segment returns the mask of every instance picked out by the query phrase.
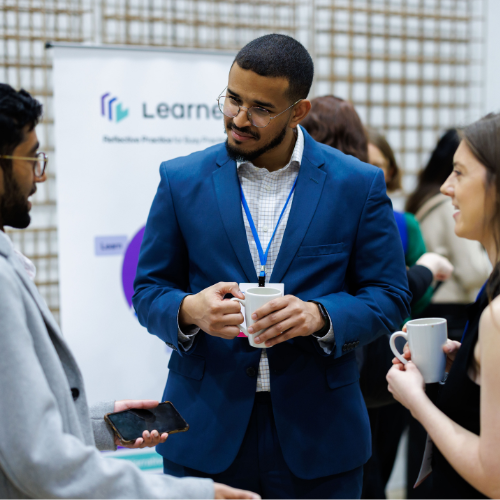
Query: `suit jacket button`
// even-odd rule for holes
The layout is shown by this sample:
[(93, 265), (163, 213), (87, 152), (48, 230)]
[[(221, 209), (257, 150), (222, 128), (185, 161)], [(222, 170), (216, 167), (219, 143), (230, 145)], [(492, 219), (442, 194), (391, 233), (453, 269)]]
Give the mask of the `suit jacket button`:
[(77, 400), (80, 394), (80, 392), (78, 388), (71, 388), (71, 391), (74, 402), (75, 401)]
[(250, 377), (255, 377), (257, 373), (256, 369), (253, 367), (248, 367), (246, 370), (246, 374)]

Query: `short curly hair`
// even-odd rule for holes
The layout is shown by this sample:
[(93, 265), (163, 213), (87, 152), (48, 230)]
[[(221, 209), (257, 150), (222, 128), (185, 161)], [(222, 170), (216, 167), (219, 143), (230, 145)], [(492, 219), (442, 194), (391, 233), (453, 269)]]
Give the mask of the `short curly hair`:
[(29, 131), (33, 130), (40, 120), (42, 113), (42, 104), (31, 96), (29, 93), (22, 89), (17, 91), (8, 84), (0, 84), (0, 152), (4, 155), (8, 155), (23, 141), (24, 137), (23, 131), (27, 125)]
[(261, 76), (274, 78), (285, 77), (289, 83), (287, 94), (291, 101), (296, 101), (300, 99), (306, 99), (312, 84), (314, 72), (314, 66), (311, 56), (302, 44), (290, 36), (279, 34), (268, 34), (253, 40), (241, 49), (234, 60), (240, 68), (253, 71)]

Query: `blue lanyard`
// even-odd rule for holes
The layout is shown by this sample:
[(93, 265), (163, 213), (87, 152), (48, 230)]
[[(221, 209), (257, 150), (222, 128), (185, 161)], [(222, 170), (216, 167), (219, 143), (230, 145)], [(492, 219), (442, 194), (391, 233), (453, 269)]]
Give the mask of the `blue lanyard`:
[[(476, 302), (478, 301), (485, 289), (487, 283), (486, 281), (480, 290), (476, 298)], [(461, 343), (462, 344), (464, 340), (468, 329), (469, 323), (469, 321), (467, 321), (464, 331), (462, 336)]]
[(240, 190), (242, 203), (257, 247), (261, 264), (260, 274), (258, 279), (259, 287), (265, 287), (265, 267), (267, 262), (268, 254), (270, 247), (284, 213), (296, 186), (298, 175), (297, 176), (283, 208), (273, 233), (266, 249), (265, 253), (264, 253), (256, 228), (251, 214), (240, 182)]

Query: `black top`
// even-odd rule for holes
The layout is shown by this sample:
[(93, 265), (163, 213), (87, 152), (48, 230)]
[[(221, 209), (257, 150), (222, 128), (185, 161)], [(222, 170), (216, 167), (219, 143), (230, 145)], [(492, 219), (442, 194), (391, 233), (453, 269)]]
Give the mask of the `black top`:
[[(480, 387), (468, 377), (468, 370), (471, 365), (475, 348), (478, 338), (478, 327), (481, 314), (488, 304), (487, 294), (483, 292), (480, 298), (473, 304), (469, 306), (469, 325), (463, 342), (454, 361), (448, 377), (439, 394), (437, 404), (438, 408), (459, 425), (479, 436), (480, 430)], [(434, 445), (432, 465), (433, 471), (431, 475), (433, 498), (487, 498), (463, 479), (447, 461)]]
[(411, 307), (422, 298), (431, 284), (433, 280), (433, 275), (431, 271), (427, 267), (415, 264), (407, 270), (407, 276), (409, 285), (409, 289), (412, 294)]

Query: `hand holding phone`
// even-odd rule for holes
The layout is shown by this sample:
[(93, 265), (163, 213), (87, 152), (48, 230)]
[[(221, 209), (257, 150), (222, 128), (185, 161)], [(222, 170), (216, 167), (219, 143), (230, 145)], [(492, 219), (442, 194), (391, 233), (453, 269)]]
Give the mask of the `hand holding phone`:
[(163, 437), (163, 433), (170, 433), (183, 432), (188, 430), (189, 426), (175, 408), (171, 402), (165, 402), (153, 407), (147, 408), (130, 408), (126, 410), (107, 414), (104, 417), (106, 421), (113, 429), (122, 444), (127, 445), (134, 445), (137, 438), (143, 438), (143, 432), (153, 433), (155, 430)]

